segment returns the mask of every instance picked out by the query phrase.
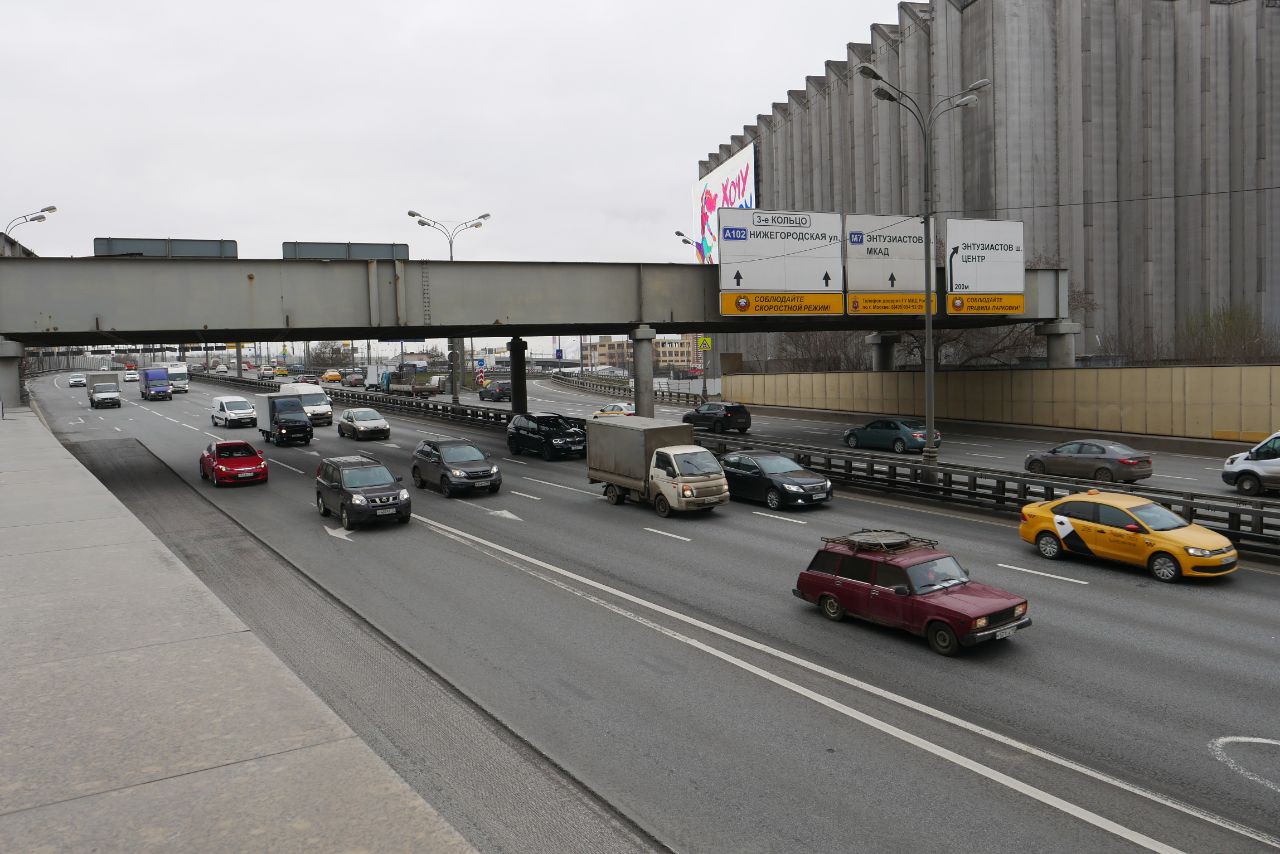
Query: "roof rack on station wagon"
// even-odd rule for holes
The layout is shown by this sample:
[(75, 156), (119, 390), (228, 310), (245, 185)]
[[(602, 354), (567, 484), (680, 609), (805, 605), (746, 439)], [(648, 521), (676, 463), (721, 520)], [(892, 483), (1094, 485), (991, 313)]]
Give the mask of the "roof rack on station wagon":
[(824, 542), (838, 544), (864, 550), (892, 553), (900, 552), (915, 548), (935, 548), (938, 544), (938, 540), (915, 536), (901, 531), (864, 529), (844, 535), (833, 537), (821, 537)]

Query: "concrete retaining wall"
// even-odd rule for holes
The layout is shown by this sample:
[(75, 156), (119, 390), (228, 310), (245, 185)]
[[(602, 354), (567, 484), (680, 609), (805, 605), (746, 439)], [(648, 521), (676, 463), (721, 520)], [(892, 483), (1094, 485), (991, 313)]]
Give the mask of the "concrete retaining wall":
[[(1280, 366), (1219, 367), (1111, 368), (1060, 370), (948, 371), (937, 374), (936, 396), (939, 418), (1222, 440), (1259, 441), (1280, 427)], [(723, 398), (749, 404), (905, 415), (924, 415), (924, 378), (921, 372), (844, 372), (834, 373), (740, 374), (723, 377)]]

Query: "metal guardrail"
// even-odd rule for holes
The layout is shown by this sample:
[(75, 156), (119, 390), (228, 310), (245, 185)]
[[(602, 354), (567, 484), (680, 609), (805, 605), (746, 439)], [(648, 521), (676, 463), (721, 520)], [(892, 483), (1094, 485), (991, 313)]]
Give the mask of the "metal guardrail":
[[(1141, 496), (1179, 513), (1182, 517), (1216, 531), (1241, 544), (1280, 550), (1280, 503), (1257, 498), (1238, 498), (1119, 483), (1101, 483), (952, 464), (927, 465), (918, 459), (830, 449), (698, 432), (694, 441), (718, 455), (747, 448), (775, 450), (790, 455), (801, 464), (841, 485), (966, 505), (999, 512), (1015, 513), (1025, 504), (1059, 498), (1094, 487)], [(325, 389), (334, 400), (377, 406), (381, 410), (412, 416), (442, 419), (503, 431), (513, 414), (508, 410), (413, 399), (380, 393)], [(277, 383), (237, 378), (200, 376), (196, 378), (237, 386), (270, 389)], [(574, 425), (585, 426), (585, 419), (569, 419)]]
[[(633, 400), (635, 394), (629, 384), (596, 381), (560, 376), (551, 376), (552, 381), (575, 389)], [(654, 398), (656, 402), (667, 402), (695, 406), (704, 402), (700, 394), (654, 389)]]

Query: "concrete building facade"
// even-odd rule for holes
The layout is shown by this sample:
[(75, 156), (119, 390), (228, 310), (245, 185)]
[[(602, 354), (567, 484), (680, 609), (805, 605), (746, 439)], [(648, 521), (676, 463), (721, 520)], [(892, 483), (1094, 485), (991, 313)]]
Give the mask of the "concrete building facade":
[(1275, 329), (1280, 321), (1280, 0), (934, 0), (899, 4), (897, 22), (873, 25), (868, 41), (848, 44), (846, 57), (826, 62), (823, 74), (811, 76), (700, 163), (701, 177), (748, 144), (756, 142), (759, 208), (917, 215), (922, 209), (922, 140), (913, 118), (897, 105), (873, 98), (873, 83), (853, 72), (858, 63), (871, 63), (884, 78), (929, 105), (983, 77), (993, 81), (975, 104), (939, 119), (931, 158), (938, 226), (950, 216), (1023, 220), (1028, 268), (1066, 268), (1076, 293), (1071, 318), (1084, 326), (1076, 348), (1084, 354), (1125, 346), (1165, 358), (1178, 356), (1178, 330), (1215, 311), (1234, 310), (1253, 314)]
[[(583, 342), (582, 348), (584, 369), (590, 370), (604, 365), (626, 370), (631, 370), (633, 359), (633, 343), (630, 337), (603, 335), (596, 340)], [(661, 336), (654, 339), (652, 345), (655, 366), (660, 369), (675, 368), (685, 368), (701, 365), (701, 357), (697, 347), (697, 336), (690, 334), (675, 336)]]

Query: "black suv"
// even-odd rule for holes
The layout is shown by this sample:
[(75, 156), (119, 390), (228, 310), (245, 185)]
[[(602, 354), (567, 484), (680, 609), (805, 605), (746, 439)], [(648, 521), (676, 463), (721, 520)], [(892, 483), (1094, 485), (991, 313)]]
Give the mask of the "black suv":
[(743, 404), (727, 402), (709, 402), (699, 406), (694, 410), (685, 414), (682, 420), (686, 423), (691, 423), (696, 427), (706, 427), (717, 433), (723, 432), (727, 429), (735, 429), (744, 434), (751, 426), (751, 415)]
[(732, 498), (762, 501), (773, 510), (786, 505), (809, 505), (826, 501), (832, 496), (831, 482), (822, 475), (809, 471), (787, 456), (776, 452), (746, 449), (726, 454), (721, 460)]
[(486, 400), (497, 401), (511, 401), (511, 383), (508, 381), (495, 381), (484, 387), (479, 390), (479, 399), (482, 401)]
[(490, 461), (488, 455), (469, 441), (459, 439), (423, 440), (414, 451), (411, 472), (413, 482), (419, 488), (436, 485), (445, 497), (452, 497), (463, 492), (474, 492), (483, 489), (491, 493), (499, 492), (501, 484), (501, 474), (498, 466)]
[(344, 528), (350, 530), (362, 523), (382, 520), (408, 523), (411, 517), (411, 499), (408, 491), (399, 485), (402, 478), (393, 476), (385, 465), (370, 456), (342, 456), (322, 460), (316, 472), (316, 505), (320, 515), (326, 517), (334, 512), (338, 514)]
[(586, 456), (585, 445), (585, 432), (560, 414), (541, 412), (514, 416), (508, 426), (508, 446), (513, 456), (525, 451), (541, 454), (547, 460), (572, 454)]

